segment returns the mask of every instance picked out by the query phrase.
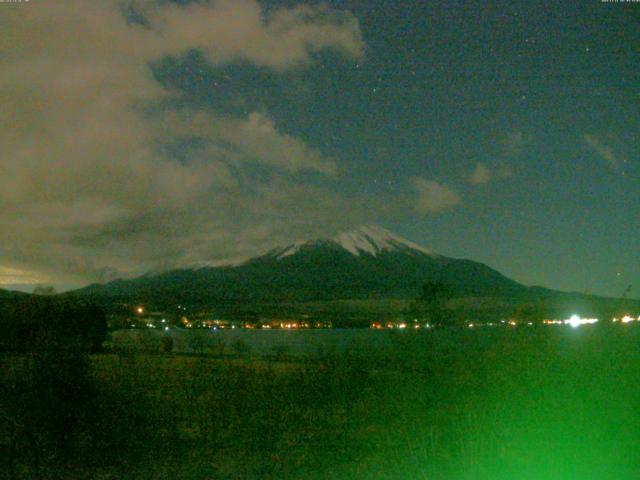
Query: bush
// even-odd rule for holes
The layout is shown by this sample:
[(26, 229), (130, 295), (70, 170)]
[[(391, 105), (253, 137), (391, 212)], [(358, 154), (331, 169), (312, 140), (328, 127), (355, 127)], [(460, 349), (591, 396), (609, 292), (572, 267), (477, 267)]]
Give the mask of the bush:
[(162, 351), (165, 353), (171, 353), (173, 349), (173, 339), (170, 335), (165, 335), (162, 339)]
[(9, 435), (12, 448), (8, 460), (10, 472), (17, 465), (25, 465), (38, 476), (37, 472), (41, 464), (65, 465), (83, 449), (82, 438), (91, 432), (94, 418), (96, 401), (96, 390), (89, 368), (87, 356), (77, 348), (47, 348), (34, 353), (24, 358), (18, 373), (8, 385), (5, 406), (6, 418), (13, 428)]
[(208, 338), (206, 334), (202, 332), (196, 331), (191, 331), (187, 333), (187, 342), (189, 347), (194, 353), (198, 354), (202, 354), (206, 347), (208, 342)]
[(240, 339), (238, 339), (233, 342), (232, 347), (233, 350), (236, 355), (242, 356), (246, 356), (251, 352), (251, 348), (249, 344), (247, 344), (244, 340)]
[(30, 296), (23, 299), (18, 299), (0, 306), (0, 327), (4, 333), (0, 349), (19, 352), (40, 350), (49, 348), (54, 344), (67, 345), (74, 342), (81, 350), (89, 352), (96, 352), (100, 351), (107, 335), (106, 315), (98, 306), (53, 297), (39, 296)]

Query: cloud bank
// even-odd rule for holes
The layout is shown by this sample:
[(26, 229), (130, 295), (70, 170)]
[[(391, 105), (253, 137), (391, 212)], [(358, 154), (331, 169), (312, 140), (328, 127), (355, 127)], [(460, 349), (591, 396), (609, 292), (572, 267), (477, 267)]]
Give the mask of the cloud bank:
[[(323, 222), (336, 223), (327, 212), (343, 207), (346, 200), (328, 190), (305, 184), (302, 173), (331, 179), (339, 170), (339, 162), (280, 130), (267, 112), (251, 111), (245, 116), (231, 116), (208, 110), (179, 109), (166, 106), (179, 94), (162, 86), (153, 76), (150, 64), (170, 56), (179, 56), (195, 49), (201, 52), (212, 67), (240, 61), (277, 71), (310, 66), (317, 51), (330, 48), (350, 58), (362, 57), (364, 48), (357, 20), (351, 14), (322, 7), (302, 6), (265, 11), (255, 0), (219, 0), (182, 6), (165, 2), (142, 1), (131, 5), (144, 21), (130, 21), (120, 0), (60, 0), (6, 6), (0, 18), (0, 146), (0, 278), (32, 278), (79, 283), (108, 279), (116, 275), (207, 260), (213, 261), (240, 257), (290, 234), (305, 233)], [(179, 161), (163, 151), (163, 144), (196, 138), (199, 147)], [(264, 175), (257, 180), (245, 173), (253, 167), (263, 168)]]
[(431, 180), (426, 180), (416, 176), (413, 180), (413, 184), (416, 195), (416, 200), (414, 206), (416, 213), (423, 215), (437, 213), (451, 208), (461, 203), (461, 197), (457, 192), (447, 186)]
[(489, 183), (493, 181), (509, 178), (512, 174), (511, 170), (508, 166), (506, 167), (492, 169), (483, 163), (478, 163), (476, 167), (469, 177), (468, 182), (473, 185), (481, 185)]
[(583, 142), (595, 153), (602, 159), (603, 159), (610, 170), (616, 173), (620, 173), (622, 169), (622, 164), (625, 163), (625, 159), (618, 154), (611, 145), (602, 140), (600, 137), (590, 134), (583, 134)]

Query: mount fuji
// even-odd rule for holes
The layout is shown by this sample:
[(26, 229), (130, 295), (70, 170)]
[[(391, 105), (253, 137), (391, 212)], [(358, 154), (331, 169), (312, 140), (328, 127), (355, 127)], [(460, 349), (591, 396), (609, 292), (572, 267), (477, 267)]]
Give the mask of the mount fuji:
[(125, 280), (116, 280), (106, 284), (96, 284), (74, 291), (72, 295), (88, 295), (108, 300), (146, 302), (206, 304), (259, 303), (286, 303), (364, 299), (414, 299), (425, 282), (436, 281), (449, 284), (459, 296), (510, 296), (526, 292), (528, 288), (506, 277), (486, 265), (469, 260), (445, 257), (390, 232), (381, 227), (369, 225), (328, 238), (294, 243), (274, 249), (236, 265), (178, 269)]
[(319, 240), (294, 243), (284, 248), (271, 250), (270, 254), (280, 260), (285, 257), (297, 254), (301, 249), (325, 245), (332, 245), (336, 248), (342, 248), (355, 256), (366, 255), (377, 256), (383, 252), (402, 252), (415, 255), (419, 254), (437, 256), (427, 249), (396, 235), (381, 227), (374, 225), (365, 225), (353, 231), (340, 233), (330, 240)]

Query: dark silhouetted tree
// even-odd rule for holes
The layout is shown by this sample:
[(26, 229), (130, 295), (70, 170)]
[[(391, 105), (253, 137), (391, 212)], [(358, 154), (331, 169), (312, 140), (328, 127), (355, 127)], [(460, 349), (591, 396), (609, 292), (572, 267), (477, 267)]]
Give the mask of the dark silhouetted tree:
[(421, 321), (425, 321), (435, 326), (444, 326), (453, 324), (453, 320), (452, 313), (447, 304), (453, 294), (453, 289), (449, 285), (442, 282), (427, 282), (422, 287), (420, 294), (411, 304), (405, 313), (412, 319), (416, 319)]
[(173, 349), (173, 339), (170, 335), (165, 335), (162, 339), (162, 352), (167, 353), (171, 353)]
[(516, 308), (514, 315), (515, 318), (521, 321), (534, 323), (535, 324), (541, 324), (546, 315), (546, 308), (545, 304), (543, 300), (538, 300), (526, 304), (520, 305)]

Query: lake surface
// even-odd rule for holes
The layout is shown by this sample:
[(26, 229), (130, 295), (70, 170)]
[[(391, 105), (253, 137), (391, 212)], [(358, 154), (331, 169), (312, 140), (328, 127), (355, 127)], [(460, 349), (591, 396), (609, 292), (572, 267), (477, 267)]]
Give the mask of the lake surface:
[[(266, 355), (279, 351), (290, 355), (306, 355), (333, 351), (342, 353), (350, 349), (365, 349), (376, 350), (391, 346), (393, 336), (400, 333), (389, 331), (376, 331), (368, 329), (341, 329), (259, 330), (229, 329), (212, 331), (206, 330), (184, 330), (174, 329), (168, 334), (174, 341), (173, 352), (184, 353), (193, 353), (192, 337), (197, 336), (203, 338), (206, 347), (224, 344), (228, 354), (240, 342), (246, 346), (251, 354)], [(112, 341), (114, 345), (160, 345), (165, 334), (156, 330), (121, 330), (112, 332)], [(411, 335), (425, 335), (431, 332), (406, 332)]]
[[(398, 349), (408, 342), (414, 345), (419, 343), (423, 348), (444, 353), (482, 349), (495, 342), (526, 337), (544, 337), (558, 341), (559, 347), (576, 348), (583, 342), (603, 334), (609, 335), (608, 330), (592, 326), (586, 326), (575, 329), (565, 325), (534, 327), (508, 327), (460, 328), (436, 330), (393, 330), (351, 329), (247, 330), (243, 329), (207, 330), (190, 330), (174, 329), (167, 333), (156, 330), (120, 330), (112, 332), (110, 343), (115, 346), (129, 346), (133, 348), (160, 349), (164, 335), (173, 338), (173, 351), (179, 353), (192, 353), (200, 347), (200, 351), (209, 352), (224, 344), (224, 353), (232, 353), (239, 345), (252, 355), (267, 355), (277, 353), (292, 355), (310, 355), (322, 353), (342, 353), (353, 351), (360, 353), (373, 352), (382, 352), (386, 349)], [(637, 325), (620, 325), (612, 328), (617, 335), (638, 336), (640, 329)], [(198, 337), (200, 342), (194, 342), (193, 337)]]

